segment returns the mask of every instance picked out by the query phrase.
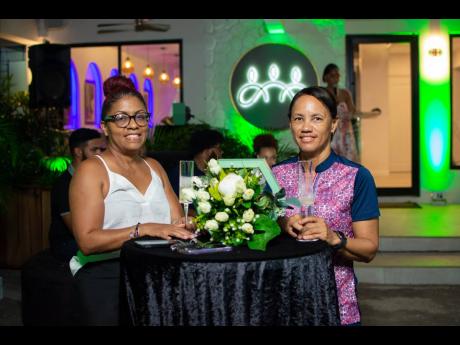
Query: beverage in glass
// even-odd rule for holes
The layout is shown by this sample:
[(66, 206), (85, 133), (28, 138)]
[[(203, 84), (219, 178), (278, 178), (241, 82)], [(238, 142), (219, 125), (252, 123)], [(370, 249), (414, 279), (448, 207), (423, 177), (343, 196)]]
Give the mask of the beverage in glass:
[(188, 212), (189, 204), (193, 201), (190, 197), (190, 193), (187, 193), (187, 190), (192, 190), (192, 178), (194, 174), (194, 160), (181, 160), (179, 168), (179, 200), (181, 204), (183, 204), (185, 216), (185, 224), (188, 224)]

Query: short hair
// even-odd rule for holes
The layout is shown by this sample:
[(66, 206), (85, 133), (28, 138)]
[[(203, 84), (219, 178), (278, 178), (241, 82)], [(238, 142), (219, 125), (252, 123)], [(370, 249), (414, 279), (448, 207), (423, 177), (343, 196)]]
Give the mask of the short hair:
[(337, 115), (337, 104), (336, 99), (332, 93), (326, 88), (317, 86), (313, 86), (311, 87), (305, 88), (297, 92), (294, 96), (289, 106), (289, 111), (288, 116), (290, 120), (293, 106), (297, 100), (299, 98), (304, 95), (309, 95), (315, 98), (325, 105), (329, 111), (331, 115), (332, 119), (336, 119)]
[(73, 152), (76, 147), (82, 147), (88, 141), (94, 139), (98, 139), (102, 137), (101, 133), (98, 131), (94, 129), (86, 128), (80, 128), (72, 132), (69, 138), (69, 146), (71, 154), (73, 155)]
[(144, 107), (146, 108), (145, 101), (143, 97), (135, 87), (135, 86), (131, 79), (124, 76), (117, 75), (109, 78), (104, 81), (103, 88), (105, 98), (102, 107), (102, 121), (104, 121), (104, 116), (107, 115), (111, 107), (115, 102), (128, 95), (133, 96), (140, 100)]
[(339, 68), (336, 64), (332, 63), (329, 63), (324, 69), (322, 79), (324, 83), (325, 81), (325, 76), (331, 72), (331, 71), (335, 69), (339, 70)]
[(224, 137), (219, 131), (210, 129), (202, 129), (204, 130), (199, 130), (191, 134), (189, 151), (192, 156), (194, 156), (201, 152), (205, 150), (213, 147), (218, 144), (222, 144), (224, 140)]
[(253, 147), (254, 153), (258, 153), (263, 147), (272, 147), (278, 150), (278, 143), (274, 136), (271, 134), (260, 134), (255, 137), (253, 141)]

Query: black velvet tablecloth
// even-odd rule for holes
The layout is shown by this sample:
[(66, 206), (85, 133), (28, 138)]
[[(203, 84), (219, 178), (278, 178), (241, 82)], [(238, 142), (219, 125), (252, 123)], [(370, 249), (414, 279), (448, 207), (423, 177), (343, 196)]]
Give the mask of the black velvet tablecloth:
[(249, 250), (248, 248), (236, 248), (231, 252), (196, 255), (184, 255), (173, 252), (168, 248), (141, 248), (132, 240), (125, 243), (121, 251), (121, 323), (130, 325), (181, 326), (197, 325), (204, 326), (309, 325), (340, 325), (335, 281), (332, 263), (332, 251), (323, 241), (301, 243), (290, 237), (282, 235), (270, 242), (265, 252)]

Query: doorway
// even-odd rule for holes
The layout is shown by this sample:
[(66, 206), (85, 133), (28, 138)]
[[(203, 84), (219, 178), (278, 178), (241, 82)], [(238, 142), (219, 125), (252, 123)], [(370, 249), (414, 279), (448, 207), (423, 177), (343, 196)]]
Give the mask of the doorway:
[(354, 121), (354, 128), (361, 164), (370, 170), (375, 180), (379, 196), (411, 195), (419, 196), (420, 192), (419, 179), (419, 136), (418, 85), (419, 81), (418, 70), (418, 36), (349, 35), (346, 40), (347, 56), (347, 86), (351, 91), (357, 109), (365, 113), (374, 108), (380, 108), (381, 112), (378, 116), (362, 117), (356, 117)]

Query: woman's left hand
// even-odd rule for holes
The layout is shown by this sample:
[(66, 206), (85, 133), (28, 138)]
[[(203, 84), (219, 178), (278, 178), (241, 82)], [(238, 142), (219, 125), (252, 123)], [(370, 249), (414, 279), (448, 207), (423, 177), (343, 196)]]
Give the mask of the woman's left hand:
[(312, 216), (308, 216), (299, 220), (299, 224), (303, 227), (302, 228), (297, 237), (300, 240), (307, 240), (318, 239), (322, 240), (326, 242), (330, 245), (334, 245), (340, 242), (340, 240), (334, 232), (330, 230), (323, 218)]

